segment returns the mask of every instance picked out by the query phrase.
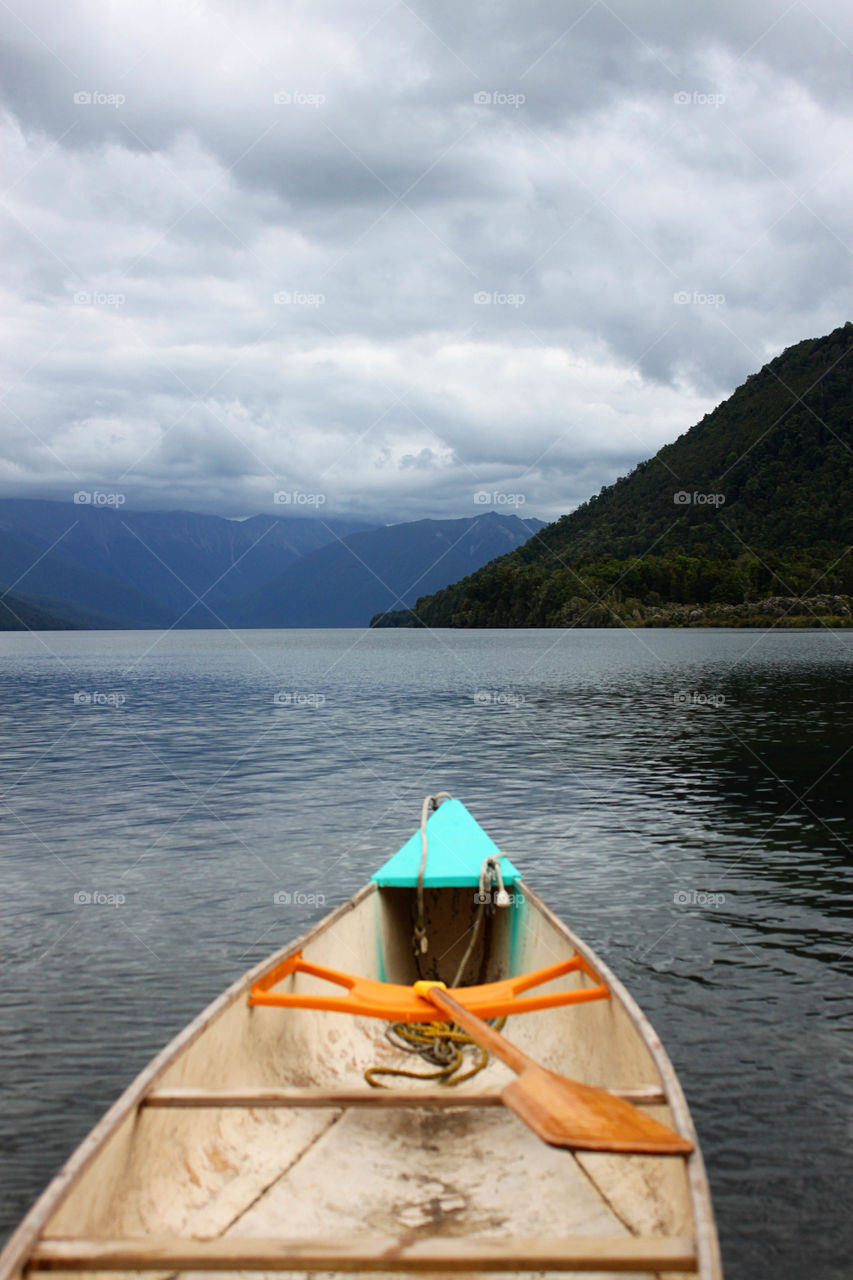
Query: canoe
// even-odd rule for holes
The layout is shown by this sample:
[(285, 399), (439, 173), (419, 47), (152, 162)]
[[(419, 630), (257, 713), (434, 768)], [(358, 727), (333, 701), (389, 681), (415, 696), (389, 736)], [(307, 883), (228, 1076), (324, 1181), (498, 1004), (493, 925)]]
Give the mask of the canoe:
[[(607, 966), (550, 910), (459, 801), (439, 796), (425, 802), (421, 826), (352, 899), (234, 983), (156, 1057), (97, 1124), (12, 1235), (0, 1257), (0, 1280), (46, 1271), (169, 1277), (215, 1272), (281, 1275), (667, 1275), (719, 1280), (722, 1273), (709, 1191), (695, 1131), (675, 1072), (647, 1019)], [(461, 1049), (466, 1071), (486, 1066), (454, 1086), (424, 1075), (439, 1068), (401, 1047), (408, 1032), (442, 1055), (452, 1021), (434, 1003), (443, 999), (474, 1027), (474, 1044)], [(487, 1059), (476, 1045), (485, 1033), (498, 1049)], [(364, 1075), (376, 1066), (409, 1073)]]

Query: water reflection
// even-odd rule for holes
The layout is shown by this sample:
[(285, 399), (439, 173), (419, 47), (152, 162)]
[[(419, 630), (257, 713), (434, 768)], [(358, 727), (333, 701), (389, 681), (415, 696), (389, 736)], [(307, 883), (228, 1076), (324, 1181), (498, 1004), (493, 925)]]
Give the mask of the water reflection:
[[(324, 912), (296, 897), (344, 900), (414, 827), (424, 793), (444, 788), (461, 797), (556, 909), (604, 953), (657, 1025), (680, 1071), (698, 1122), (711, 1175), (730, 1280), (772, 1272), (780, 1279), (842, 1275), (853, 1244), (853, 1226), (838, 1207), (853, 1148), (837, 1117), (849, 1113), (853, 950), (849, 930), (853, 836), (851, 644), (830, 634), (620, 633), (299, 633), (67, 634), (51, 638), (52, 656), (26, 636), (1, 636), (0, 713), (6, 786), (0, 927), (5, 964), (0, 1030), (7, 1103), (0, 1138), (11, 1155), (4, 1177), (3, 1225), (8, 1228), (109, 1101), (165, 1040), (236, 975)], [(126, 902), (103, 912), (73, 899), (78, 892), (123, 893)], [(121, 691), (121, 706), (75, 705), (74, 693)], [(786, 1205), (808, 1215), (809, 1238), (795, 1239)], [(315, 695), (314, 702), (274, 700), (281, 693)]]

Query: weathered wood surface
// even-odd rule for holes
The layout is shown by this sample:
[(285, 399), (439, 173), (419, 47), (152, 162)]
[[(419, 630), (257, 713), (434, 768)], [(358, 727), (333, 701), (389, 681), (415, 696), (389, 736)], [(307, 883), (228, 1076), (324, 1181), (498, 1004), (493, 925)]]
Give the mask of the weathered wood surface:
[(560, 1239), (508, 1239), (433, 1238), (409, 1242), (384, 1238), (338, 1242), (317, 1240), (299, 1241), (242, 1238), (206, 1241), (173, 1239), (113, 1241), (73, 1240), (45, 1240), (36, 1247), (29, 1265), (32, 1271), (97, 1272), (104, 1271), (322, 1271), (355, 1272), (366, 1270), (394, 1273), (443, 1272), (449, 1274), (489, 1271), (693, 1272), (697, 1262), (691, 1240), (680, 1238), (594, 1237), (580, 1236)]
[[(464, 1092), (453, 1088), (396, 1090), (389, 1089), (309, 1090), (261, 1089), (208, 1090), (188, 1087), (154, 1090), (144, 1098), (142, 1106), (154, 1108), (322, 1108), (356, 1107), (379, 1108), (458, 1108), (503, 1106), (501, 1092)], [(654, 1086), (605, 1090), (610, 1096), (628, 1100), (637, 1105), (663, 1105), (666, 1097), (660, 1088)]]

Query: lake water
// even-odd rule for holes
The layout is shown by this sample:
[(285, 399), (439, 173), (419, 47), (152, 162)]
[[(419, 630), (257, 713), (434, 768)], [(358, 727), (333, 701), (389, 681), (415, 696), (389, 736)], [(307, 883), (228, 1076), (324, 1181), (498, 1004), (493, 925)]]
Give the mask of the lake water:
[(729, 1280), (848, 1277), (853, 1249), (850, 1170), (853, 1159), (853, 634), (822, 631), (383, 631), (2, 633), (0, 643), (3, 791), (0, 1026), (2, 1088), (0, 1234), (6, 1234), (110, 1102), (157, 1050), (232, 979), (350, 895), (417, 826), (423, 795), (442, 789), (461, 798), (546, 899), (615, 969), (656, 1025), (681, 1077), (704, 1146)]

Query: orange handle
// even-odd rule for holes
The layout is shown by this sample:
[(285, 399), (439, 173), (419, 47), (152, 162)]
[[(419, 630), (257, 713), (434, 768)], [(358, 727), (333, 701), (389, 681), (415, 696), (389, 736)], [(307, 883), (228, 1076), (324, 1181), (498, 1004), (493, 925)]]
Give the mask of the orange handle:
[[(382, 982), (309, 963), (297, 952), (272, 969), (251, 987), (249, 1005), (291, 1008), (307, 1008), (381, 1018), (387, 1021), (426, 1022), (435, 1021), (435, 1005), (408, 986)], [(453, 989), (449, 993), (461, 1005), (481, 1018), (489, 1019), (610, 997), (610, 991), (582, 956), (576, 955), (569, 959), (533, 972), (487, 984)], [(294, 973), (304, 973), (347, 989), (345, 994), (317, 994), (301, 992), (278, 992), (271, 989)], [(579, 971), (592, 980), (592, 984), (565, 991), (524, 996), (520, 994), (574, 971)]]

